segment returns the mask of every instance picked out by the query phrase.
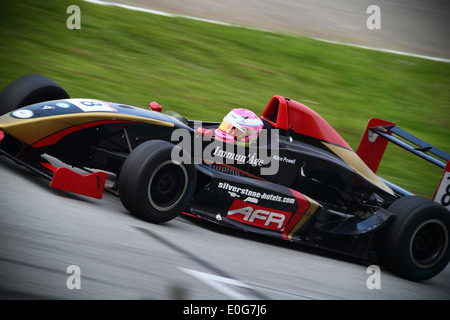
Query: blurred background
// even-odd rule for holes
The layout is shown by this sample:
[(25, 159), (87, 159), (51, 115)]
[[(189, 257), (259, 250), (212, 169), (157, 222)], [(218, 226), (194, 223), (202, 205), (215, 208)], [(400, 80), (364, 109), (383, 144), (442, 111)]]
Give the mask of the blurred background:
[[(229, 0), (225, 2), (206, 0), (113, 0), (114, 3), (131, 5), (146, 8), (207, 19), (227, 22), (234, 24), (335, 41), (344, 42), (438, 57), (450, 59), (450, 47), (448, 15), (450, 14), (450, 3), (445, 0), (433, 0), (425, 2), (418, 0), (343, 0), (339, 1), (325, 0), (248, 0), (244, 1), (234, 0)], [(380, 7), (381, 19), (380, 29), (375, 32), (367, 28), (366, 23), (372, 12), (367, 10), (372, 4)]]

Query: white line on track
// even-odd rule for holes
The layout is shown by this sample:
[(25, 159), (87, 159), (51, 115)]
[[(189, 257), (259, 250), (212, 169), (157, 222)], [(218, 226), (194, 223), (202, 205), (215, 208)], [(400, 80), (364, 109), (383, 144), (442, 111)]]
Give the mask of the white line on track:
[(234, 300), (249, 300), (246, 296), (241, 294), (227, 285), (243, 287), (250, 288), (248, 285), (238, 280), (218, 276), (181, 267), (178, 268), (188, 274), (200, 280)]
[(346, 43), (329, 40), (318, 38), (313, 38), (316, 40), (330, 43), (334, 44), (355, 47), (370, 50), (389, 53), (406, 56), (424, 59), (442, 62), (446, 63), (450, 63), (450, 59), (448, 59), (437, 57), (423, 55), (411, 53), (404, 52), (395, 50), (379, 48), (361, 45), (354, 44), (350, 43)]
[[(130, 10), (144, 12), (152, 14), (164, 16), (169, 17), (177, 17), (194, 20), (201, 21), (209, 23), (216, 24), (233, 27), (237, 27), (268, 32), (275, 32), (273, 31), (261, 28), (255, 28), (233, 24), (225, 22), (200, 18), (191, 16), (170, 13), (162, 11), (149, 9), (128, 5), (110, 2), (99, 0), (83, 0), (83, 1), (95, 4), (109, 6), (114, 6), (119, 7)], [(389, 53), (393, 54), (406, 56), (430, 60), (442, 62), (446, 63), (450, 63), (450, 59), (423, 55), (405, 52), (394, 50), (373, 47), (349, 43), (335, 41), (318, 38), (313, 38), (315, 40), (334, 44), (355, 47), (369, 50)]]

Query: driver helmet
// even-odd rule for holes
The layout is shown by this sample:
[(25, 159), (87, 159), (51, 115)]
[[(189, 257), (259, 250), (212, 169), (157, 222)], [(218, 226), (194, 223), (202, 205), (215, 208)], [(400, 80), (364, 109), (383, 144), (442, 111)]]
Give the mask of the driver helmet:
[(233, 143), (237, 145), (250, 145), (256, 141), (263, 127), (263, 123), (257, 115), (248, 109), (241, 108), (237, 108), (231, 110), (223, 119), (222, 123), (220, 125), (215, 131), (215, 138), (228, 143)]

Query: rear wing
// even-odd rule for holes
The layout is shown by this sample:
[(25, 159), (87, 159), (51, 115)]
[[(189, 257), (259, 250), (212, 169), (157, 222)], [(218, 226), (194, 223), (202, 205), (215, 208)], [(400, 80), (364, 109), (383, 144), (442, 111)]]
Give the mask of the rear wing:
[(450, 154), (441, 150), (434, 146), (420, 139), (398, 127), (395, 123), (375, 118), (372, 118), (369, 122), (356, 152), (359, 156), (374, 173), (376, 173), (388, 143), (391, 142), (433, 164), (443, 169), (443, 174), (433, 199), (445, 206), (450, 210)]

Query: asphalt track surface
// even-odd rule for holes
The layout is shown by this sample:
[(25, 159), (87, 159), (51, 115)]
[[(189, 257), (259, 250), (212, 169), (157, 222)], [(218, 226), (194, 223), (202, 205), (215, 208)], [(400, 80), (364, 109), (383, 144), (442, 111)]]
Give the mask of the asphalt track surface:
[[(162, 225), (150, 224), (133, 217), (124, 209), (116, 196), (106, 191), (102, 200), (94, 199), (49, 188), (48, 181), (17, 165), (10, 160), (0, 156), (0, 179), (1, 183), (0, 202), (0, 299), (198, 299), (231, 300), (236, 299), (269, 300), (400, 299), (450, 299), (450, 266), (433, 279), (420, 283), (404, 280), (381, 268), (380, 289), (368, 289), (367, 282), (372, 273), (367, 271), (369, 264), (319, 250), (240, 232), (207, 223), (200, 224), (182, 216)], [(68, 268), (74, 265), (79, 268), (79, 282), (71, 278), (75, 273)], [(68, 289), (78, 283), (81, 289)]]
[[(233, 24), (313, 37), (328, 40), (428, 56), (450, 59), (450, 4), (448, 0), (314, 0), (229, 0), (223, 1), (199, 0), (108, 0), (112, 2), (200, 18), (225, 22)], [(380, 10), (380, 29), (368, 30), (367, 21), (373, 12), (366, 13), (370, 5), (377, 5)]]
[[(367, 263), (346, 258), (319, 250), (218, 227), (211, 224), (203, 224), (181, 217), (162, 225), (150, 224), (137, 219), (128, 214), (116, 196), (105, 192), (103, 199), (99, 200), (52, 189), (47, 181), (1, 156), (0, 159), (0, 299), (216, 299), (220, 300), (243, 299), (279, 300), (352, 299), (383, 300), (406, 299), (450, 299), (450, 266), (433, 279), (420, 283), (404, 280), (382, 269), (379, 289), (368, 289), (367, 282), (370, 276)], [(282, 13), (271, 8), (272, 1), (266, 0), (260, 9), (278, 16)], [(80, 273), (79, 282), (73, 281), (70, 266), (78, 266)], [(200, 10), (179, 13), (195, 15)], [(218, 6), (222, 2), (210, 1), (211, 6)], [(68, 289), (78, 283), (81, 289)], [(209, 13), (207, 18), (221, 19)], [(164, 1), (170, 5), (176, 1)], [(438, 51), (429, 52), (438, 56)], [(243, 24), (242, 21), (229, 21)]]

